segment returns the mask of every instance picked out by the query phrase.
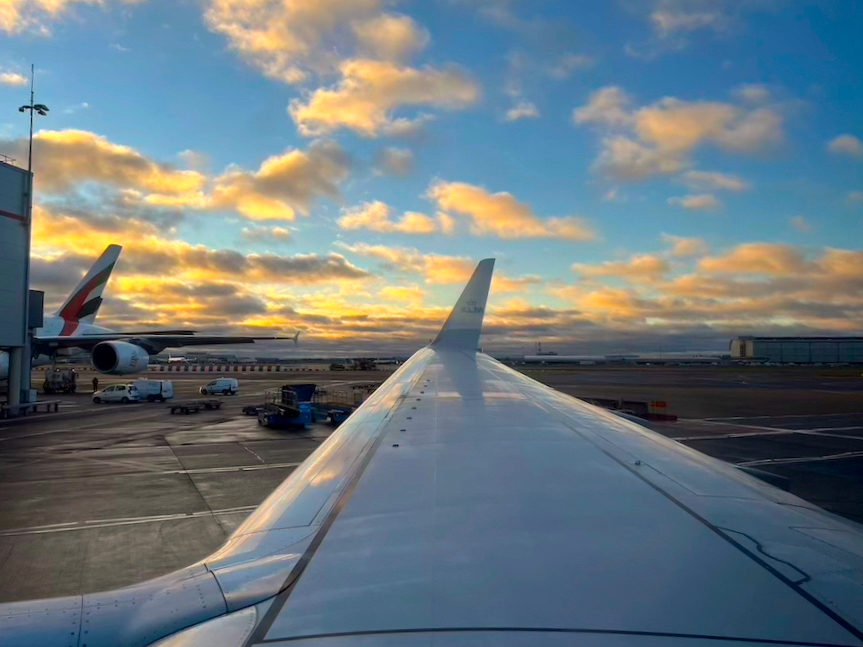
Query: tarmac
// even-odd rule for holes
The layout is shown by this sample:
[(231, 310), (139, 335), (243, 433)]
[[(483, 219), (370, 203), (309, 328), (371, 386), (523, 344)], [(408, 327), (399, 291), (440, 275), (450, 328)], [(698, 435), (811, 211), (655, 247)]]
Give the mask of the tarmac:
[[(167, 403), (93, 404), (89, 387), (76, 395), (61, 395), (61, 412), (0, 421), (0, 601), (71, 595), (119, 587), (166, 573), (198, 561), (216, 549), (255, 507), (334, 430), (320, 423), (301, 431), (266, 429), (240, 411), (244, 405), (261, 403), (264, 391), (285, 383), (313, 382), (326, 387), (385, 380), (390, 370), (360, 373), (320, 371), (287, 375), (250, 374), (240, 376), (241, 393), (225, 397), (222, 409), (187, 415), (170, 415)], [(677, 422), (651, 424), (656, 431), (720, 459), (789, 476), (792, 492), (835, 513), (863, 523), (863, 380), (859, 369), (742, 367), (590, 367), (519, 368), (532, 377), (574, 396), (668, 401), (669, 411), (682, 417)], [(213, 377), (207, 374), (164, 374), (175, 383), (176, 400), (200, 398), (196, 389)], [(100, 386), (128, 380), (100, 375)], [(93, 374), (84, 371), (80, 386), (88, 387)]]

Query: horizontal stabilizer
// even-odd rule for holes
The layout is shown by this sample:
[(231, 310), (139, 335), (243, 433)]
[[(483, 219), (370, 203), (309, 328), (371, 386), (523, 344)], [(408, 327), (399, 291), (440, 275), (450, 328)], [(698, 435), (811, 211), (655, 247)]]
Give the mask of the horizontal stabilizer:
[(495, 259), (490, 258), (480, 261), (472, 276), (458, 300), (438, 335), (432, 343), (432, 347), (440, 349), (475, 352), (478, 346), (494, 265)]

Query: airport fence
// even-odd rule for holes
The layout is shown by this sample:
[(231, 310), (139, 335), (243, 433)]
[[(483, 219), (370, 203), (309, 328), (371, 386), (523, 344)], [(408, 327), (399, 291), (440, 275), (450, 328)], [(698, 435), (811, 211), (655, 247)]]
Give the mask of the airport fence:
[(214, 365), (182, 365), (152, 365), (148, 367), (148, 372), (199, 373), (276, 373), (319, 372), (326, 369), (318, 367), (292, 367), (280, 365), (236, 365), (232, 364)]

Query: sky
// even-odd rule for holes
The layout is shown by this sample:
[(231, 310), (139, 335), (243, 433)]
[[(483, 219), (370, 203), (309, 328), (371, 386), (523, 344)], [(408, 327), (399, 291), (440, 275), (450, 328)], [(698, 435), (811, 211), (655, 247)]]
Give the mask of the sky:
[(301, 332), (306, 349), (413, 350), (433, 337), (478, 259), (498, 258), (482, 344), (498, 352), (532, 352), (535, 341), (560, 352), (596, 352), (724, 349), (733, 336), (767, 334), (859, 334), (863, 308), (863, 10), (855, 0), (560, 0), (0, 0), (0, 152), (26, 165), (28, 121), (16, 108), (28, 101), (30, 63), (36, 66), (36, 101), (49, 105), (50, 115), (36, 118), (32, 281), (55, 308), (109, 242), (124, 245), (98, 321), (118, 329), (147, 326), (264, 334)]

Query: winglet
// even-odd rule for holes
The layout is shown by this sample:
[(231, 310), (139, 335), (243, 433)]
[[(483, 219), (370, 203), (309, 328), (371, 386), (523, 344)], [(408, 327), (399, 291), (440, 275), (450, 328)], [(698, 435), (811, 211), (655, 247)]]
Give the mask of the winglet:
[(494, 266), (495, 259), (490, 258), (480, 261), (441, 330), (431, 344), (432, 348), (473, 352), (477, 350), (480, 335)]
[(292, 339), (296, 346), (297, 344), (298, 346), (299, 335), (300, 337), (300, 331), (298, 331), (294, 336)]

